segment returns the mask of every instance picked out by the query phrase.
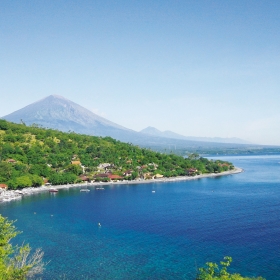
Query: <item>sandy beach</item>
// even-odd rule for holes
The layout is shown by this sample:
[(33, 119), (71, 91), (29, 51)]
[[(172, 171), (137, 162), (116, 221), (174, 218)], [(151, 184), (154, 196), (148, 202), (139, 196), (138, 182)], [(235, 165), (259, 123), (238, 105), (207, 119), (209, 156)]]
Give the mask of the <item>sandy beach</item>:
[(50, 191), (50, 189), (54, 188), (58, 190), (62, 189), (66, 189), (76, 187), (84, 188), (85, 187), (95, 186), (97, 187), (109, 185), (130, 184), (140, 184), (157, 183), (179, 181), (186, 181), (199, 179), (204, 178), (223, 176), (235, 174), (243, 172), (243, 169), (236, 167), (232, 170), (220, 173), (216, 173), (204, 174), (192, 176), (184, 176), (165, 178), (154, 179), (144, 180), (120, 181), (114, 182), (108, 182), (102, 183), (98, 182), (88, 183), (70, 184), (64, 185), (49, 186), (31, 187), (25, 188), (21, 190), (11, 190), (3, 191), (0, 195), (0, 203), (7, 202), (14, 200), (21, 199), (23, 196), (30, 195), (42, 192), (46, 192)]

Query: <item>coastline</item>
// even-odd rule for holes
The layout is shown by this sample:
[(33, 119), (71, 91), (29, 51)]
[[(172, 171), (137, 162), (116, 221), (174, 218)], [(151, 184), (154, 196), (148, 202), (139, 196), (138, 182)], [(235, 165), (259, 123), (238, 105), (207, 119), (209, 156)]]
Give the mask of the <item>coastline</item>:
[(49, 191), (52, 187), (58, 190), (62, 189), (75, 188), (81, 187), (80, 188), (86, 187), (97, 186), (115, 185), (126, 184), (124, 185), (133, 184), (140, 184), (159, 183), (179, 181), (186, 181), (195, 180), (203, 178), (207, 178), (223, 176), (231, 175), (240, 173), (245, 171), (241, 168), (236, 167), (232, 170), (219, 173), (214, 173), (204, 174), (192, 176), (180, 176), (176, 177), (164, 178), (144, 180), (120, 181), (116, 182), (108, 182), (102, 183), (98, 182), (88, 183), (70, 184), (64, 185), (59, 185), (45, 186), (45, 185), (38, 187), (31, 187), (25, 188), (21, 190), (11, 190), (3, 191), (0, 195), (0, 203), (7, 202), (20, 199), (24, 196)]

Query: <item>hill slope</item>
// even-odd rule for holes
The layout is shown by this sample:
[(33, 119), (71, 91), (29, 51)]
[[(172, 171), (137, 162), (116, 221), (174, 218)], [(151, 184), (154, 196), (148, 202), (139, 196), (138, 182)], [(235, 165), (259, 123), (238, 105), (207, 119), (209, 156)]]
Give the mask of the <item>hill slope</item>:
[[(71, 183), (83, 180), (96, 180), (100, 178), (105, 181), (114, 178), (129, 180), (137, 178), (150, 178), (160, 173), (160, 176), (171, 177), (181, 175), (188, 175), (191, 168), (192, 170), (192, 175), (198, 173), (220, 172), (233, 167), (230, 163), (225, 163), (221, 161), (212, 161), (204, 158), (200, 158), (197, 154), (192, 155), (188, 158), (184, 158), (173, 154), (163, 154), (144, 149), (118, 141), (109, 137), (104, 138), (73, 133), (65, 133), (55, 130), (39, 128), (33, 126), (29, 127), (22, 124), (18, 124), (10, 123), (4, 120), (0, 120), (0, 183), (8, 184), (9, 188), (19, 188), (33, 186), (40, 186), (43, 182), (43, 178), (54, 184), (62, 184)], [(79, 175), (83, 176), (81, 179)]]

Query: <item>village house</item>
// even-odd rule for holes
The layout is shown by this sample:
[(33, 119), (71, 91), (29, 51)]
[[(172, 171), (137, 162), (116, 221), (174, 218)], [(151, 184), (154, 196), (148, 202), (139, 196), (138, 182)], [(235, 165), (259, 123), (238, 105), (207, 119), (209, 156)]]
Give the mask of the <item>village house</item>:
[(189, 176), (191, 176), (195, 175), (198, 170), (195, 168), (190, 168), (186, 170), (186, 174)]
[(71, 163), (73, 165), (80, 165), (82, 169), (83, 175), (85, 172), (86, 166), (82, 165), (83, 164), (79, 161), (81, 160), (72, 160)]
[(132, 175), (133, 170), (127, 170), (122, 174), (127, 177)]
[(154, 175), (152, 173), (148, 172), (146, 173), (144, 173), (142, 178), (146, 180), (149, 179), (154, 179)]
[(0, 184), (0, 193), (1, 193), (7, 190), (8, 188), (9, 187), (5, 184)]
[(227, 163), (218, 163), (219, 166), (224, 167), (224, 166), (229, 167), (231, 165)]
[(114, 168), (114, 164), (106, 163), (102, 163), (100, 164), (96, 167), (100, 170), (108, 170), (112, 168)]
[(115, 175), (112, 174), (108, 175), (108, 179), (109, 178), (112, 180), (123, 180), (123, 177), (122, 177), (118, 175)]
[(81, 165), (81, 162), (78, 160), (74, 161), (71, 161), (71, 164), (74, 165)]
[(152, 166), (153, 166), (155, 170), (157, 169), (158, 165), (154, 163), (150, 163), (147, 165)]
[(88, 176), (84, 175), (80, 175), (79, 178), (84, 182), (90, 182), (90, 178)]
[(110, 175), (112, 175), (112, 173), (100, 173), (93, 176), (95, 178), (109, 178)]

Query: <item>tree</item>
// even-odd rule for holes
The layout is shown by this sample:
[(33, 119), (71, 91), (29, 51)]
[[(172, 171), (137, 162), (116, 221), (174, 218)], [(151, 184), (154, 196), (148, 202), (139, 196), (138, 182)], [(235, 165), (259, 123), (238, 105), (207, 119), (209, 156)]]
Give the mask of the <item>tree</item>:
[(7, 130), (8, 128), (8, 122), (4, 120), (0, 120), (0, 129), (3, 130)]
[(0, 181), (4, 180), (2, 181), (7, 181), (11, 178), (13, 170), (12, 166), (11, 165), (11, 164), (4, 162), (0, 162), (0, 178), (1, 178), (3, 179)]
[(35, 174), (36, 175), (31, 176), (33, 175), (30, 175), (32, 181), (32, 185), (33, 187), (37, 187), (42, 186), (44, 182), (42, 178), (39, 176)]
[(81, 166), (79, 165), (73, 164), (71, 164), (67, 166), (66, 169), (69, 172), (74, 174), (78, 176), (82, 174), (83, 172), (83, 170)]
[(195, 153), (192, 153), (188, 155), (188, 158), (191, 160), (198, 160), (200, 158), (199, 154)]
[(37, 249), (33, 255), (30, 255), (31, 249), (29, 245), (13, 246), (10, 241), (13, 238), (19, 234), (14, 225), (14, 221), (10, 221), (6, 218), (0, 215), (0, 273), (1, 279), (6, 280), (15, 280), (13, 279), (23, 280), (28, 277), (32, 277), (38, 274), (42, 273), (45, 265), (42, 260), (44, 254), (41, 249)]
[(223, 261), (220, 262), (221, 266), (219, 268), (219, 265), (215, 263), (209, 262), (206, 263), (207, 268), (199, 268), (199, 272), (196, 278), (196, 280), (219, 280), (217, 279), (226, 280), (265, 280), (264, 278), (260, 277), (255, 278), (243, 277), (239, 274), (235, 273), (234, 274), (230, 274), (227, 270), (227, 269), (230, 265), (232, 261), (231, 257), (226, 256)]
[(22, 176), (21, 176), (17, 178), (16, 179), (17, 187), (21, 188), (30, 187), (32, 186), (32, 179), (31, 181), (30, 176), (26, 175)]

